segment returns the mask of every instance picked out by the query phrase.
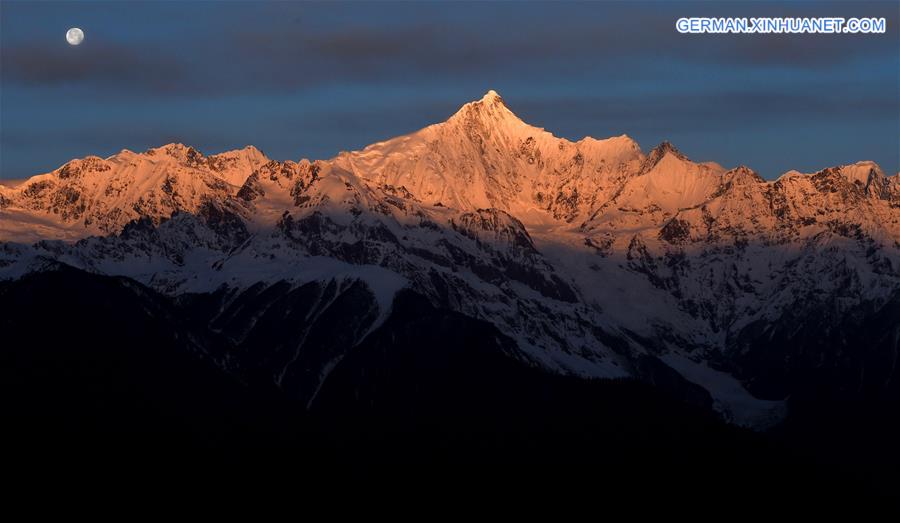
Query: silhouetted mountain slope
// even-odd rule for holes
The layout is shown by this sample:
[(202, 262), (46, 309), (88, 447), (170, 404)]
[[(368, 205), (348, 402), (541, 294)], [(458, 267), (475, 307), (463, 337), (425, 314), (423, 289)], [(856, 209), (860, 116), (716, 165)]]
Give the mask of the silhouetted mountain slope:
[[(190, 466), (194, 478), (227, 470), (265, 472), (268, 480), (284, 476), (428, 482), (533, 487), (585, 489), (597, 495), (635, 488), (647, 495), (698, 495), (720, 501), (762, 497), (799, 503), (833, 494), (847, 499), (879, 493), (865, 472), (873, 463), (824, 463), (822, 454), (798, 454), (794, 448), (806, 448), (807, 428), (788, 428), (772, 437), (725, 425), (705, 409), (686, 404), (657, 389), (632, 381), (588, 380), (549, 373), (515, 358), (514, 344), (488, 323), (432, 307), (426, 299), (411, 292), (400, 293), (388, 320), (342, 358), (319, 389), (309, 412), (285, 390), (279, 391), (264, 380), (243, 380), (240, 368), (225, 370), (212, 352), (240, 350), (222, 339), (221, 325), (215, 325), (199, 296), (187, 305), (128, 280), (95, 275), (63, 267), (0, 284), (0, 327), (4, 333), (0, 385), (9, 407), (4, 412), (6, 444), (17, 451), (9, 466), (29, 468), (76, 463), (97, 470), (115, 469), (122, 478), (152, 473), (173, 474)], [(292, 295), (295, 305), (318, 303), (315, 296)], [(335, 333), (343, 327), (338, 323), (318, 325)], [(293, 332), (290, 325), (282, 324), (283, 334)]]
[(273, 421), (257, 411), (260, 405), (269, 405), (276, 412), (281, 398), (271, 389), (251, 390), (220, 369), (204, 352), (214, 338), (187, 326), (170, 300), (132, 281), (89, 274), (62, 266), (59, 270), (32, 274), (16, 282), (0, 282), (0, 329), (3, 333), (2, 378), (7, 415), (17, 421), (7, 424), (6, 437), (22, 435), (21, 443), (36, 455), (19, 456), (25, 459), (41, 459), (43, 454), (77, 458), (87, 452), (98, 458), (114, 459), (118, 450), (128, 449), (128, 459), (140, 460), (168, 452), (216, 452), (242, 438), (243, 434), (265, 430), (257, 421)]

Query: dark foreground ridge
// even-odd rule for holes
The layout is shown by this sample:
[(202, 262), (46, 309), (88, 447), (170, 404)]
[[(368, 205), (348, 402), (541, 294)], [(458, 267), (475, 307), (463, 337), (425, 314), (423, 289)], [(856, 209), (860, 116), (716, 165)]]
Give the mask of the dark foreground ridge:
[[(601, 381), (551, 375), (511, 357), (510, 344), (492, 325), (432, 306), (413, 292), (401, 292), (387, 321), (343, 357), (307, 403), (248, 373), (230, 371), (222, 353), (233, 349), (220, 329), (209, 325), (205, 307), (215, 296), (170, 299), (127, 279), (94, 275), (64, 267), (0, 284), (0, 329), (4, 339), (0, 367), (7, 448), (12, 450), (8, 470), (35, 474), (53, 470), (115, 471), (115, 478), (148, 478), (149, 470), (167, 477), (243, 476), (248, 470), (267, 478), (335, 478), (375, 481), (391, 478), (428, 485), (480, 484), (586, 488), (601, 499), (619, 490), (651, 495), (674, 494), (721, 500), (767, 499), (801, 503), (891, 496), (897, 492), (897, 423), (876, 405), (860, 410), (805, 411), (771, 433), (759, 434), (723, 424), (706, 409), (679, 401), (649, 385), (631, 381)], [(323, 340), (336, 337), (347, 325), (336, 317), (333, 323), (315, 326)]]

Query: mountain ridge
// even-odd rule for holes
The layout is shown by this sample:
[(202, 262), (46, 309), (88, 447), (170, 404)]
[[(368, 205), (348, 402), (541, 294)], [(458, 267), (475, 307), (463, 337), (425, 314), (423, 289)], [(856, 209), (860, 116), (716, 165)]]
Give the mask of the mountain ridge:
[[(528, 203), (550, 212), (554, 219), (574, 220), (581, 212), (585, 193), (609, 205), (612, 196), (617, 196), (624, 178), (649, 174), (659, 162), (670, 161), (663, 169), (670, 177), (679, 166), (723, 174), (727, 170), (713, 163), (695, 164), (669, 142), (664, 140), (645, 156), (638, 145), (627, 134), (600, 140), (590, 137), (573, 142), (524, 123), (509, 109), (497, 91), (490, 90), (481, 99), (465, 104), (445, 122), (431, 125), (410, 134), (369, 145), (361, 150), (342, 153), (331, 159), (308, 162), (334, 164), (367, 181), (418, 191), (420, 200), (472, 210), (489, 207), (519, 210)], [(240, 187), (257, 168), (270, 161), (262, 152), (252, 146), (207, 156), (192, 147), (177, 143), (171, 143), (139, 153), (125, 150), (106, 158), (91, 156), (72, 160), (53, 171), (8, 186), (0, 182), (0, 208), (8, 208), (24, 200), (22, 193), (37, 195), (46, 191), (45, 185), (79, 175), (84, 171), (100, 173), (129, 162), (154, 163), (161, 157), (174, 159), (168, 169), (185, 168), (194, 176), (209, 177)], [(462, 162), (467, 170), (482, 168), (485, 172), (463, 178), (466, 184), (476, 183), (477, 191), (467, 191), (441, 176), (436, 177), (437, 187), (427, 182), (435, 173), (430, 158), (419, 158), (423, 153), (427, 156), (440, 140), (457, 140), (461, 134), (483, 149), (487, 142), (529, 165), (505, 165), (505, 172), (492, 163), (486, 166)], [(108, 233), (121, 228), (130, 219), (151, 214), (155, 220), (177, 210), (196, 211), (197, 201), (177, 202), (150, 209), (134, 195), (124, 206), (141, 208), (135, 213), (126, 212), (121, 218), (104, 217), (107, 222), (92, 230), (90, 221), (85, 221), (86, 232)], [(68, 212), (55, 204), (78, 199), (81, 206), (92, 204), (91, 197), (72, 187), (60, 187), (60, 194), (52, 194), (51, 201), (27, 202), (20, 207), (33, 210), (48, 210), (61, 215), (63, 222), (82, 217), (78, 205)], [(868, 166), (878, 180), (871, 190), (896, 200), (900, 191), (896, 176), (887, 178), (875, 162), (862, 161), (841, 168), (854, 168), (850, 175), (858, 182), (860, 170)], [(564, 174), (562, 183), (551, 184), (548, 175), (531, 180), (508, 179), (513, 168), (519, 168), (518, 177), (536, 163), (540, 171), (548, 162), (554, 162), (549, 168), (553, 175)], [(614, 181), (604, 177), (604, 166), (594, 166), (593, 173), (583, 175), (585, 161), (591, 164), (591, 156), (600, 162), (620, 160)], [(154, 189), (162, 193), (177, 191), (177, 179), (154, 180)], [(553, 149), (575, 149), (566, 163), (546, 156)], [(415, 187), (408, 187), (392, 172), (402, 172)], [(445, 165), (447, 154), (437, 151), (441, 168), (461, 166)], [(529, 181), (532, 191), (525, 199), (515, 194), (526, 189)], [(635, 172), (624, 164), (637, 160), (642, 162)], [(411, 151), (413, 158), (401, 158), (397, 149)], [(770, 183), (796, 175), (797, 171), (789, 171)], [(611, 182), (620, 184), (610, 192), (603, 184)], [(204, 183), (216, 193), (215, 181)], [(581, 173), (572, 175), (568, 172), (580, 167)], [(116, 187), (105, 186), (107, 193), (116, 191)], [(137, 174), (152, 178), (152, 171)], [(871, 183), (862, 178), (867, 190)], [(382, 165), (373, 165), (372, 156)]]
[[(757, 356), (771, 358), (760, 333), (798, 315), (809, 322), (827, 312), (882, 310), (895, 301), (900, 284), (900, 177), (887, 177), (874, 162), (860, 162), (807, 174), (790, 172), (770, 182), (743, 165), (729, 170), (713, 163), (696, 163), (665, 141), (646, 154), (627, 136), (572, 142), (522, 122), (492, 90), (441, 123), (326, 160), (275, 161), (253, 147), (207, 156), (182, 144), (73, 161), (12, 188), (0, 187), (0, 280), (44, 269), (49, 259), (95, 273), (127, 276), (169, 296), (227, 291), (236, 297), (252, 288), (299, 288), (312, 282), (359, 283), (376, 297), (365, 311), (370, 331), (390, 317), (392, 298), (401, 288), (414, 288), (435, 305), (491, 323), (517, 344), (519, 359), (556, 372), (590, 378), (632, 377), (653, 382), (684, 380), (708, 390), (720, 415), (736, 423), (764, 427), (783, 416), (792, 377), (777, 387), (761, 387)], [(766, 361), (791, 376), (791, 352), (786, 349), (782, 360)], [(852, 347), (837, 347), (828, 358), (857, 358)], [(897, 354), (897, 342), (886, 335), (883, 351)], [(891, 374), (882, 386), (893, 395), (898, 382)], [(283, 375), (285, 368), (272, 368), (273, 377)], [(307, 391), (310, 383), (290, 385)]]

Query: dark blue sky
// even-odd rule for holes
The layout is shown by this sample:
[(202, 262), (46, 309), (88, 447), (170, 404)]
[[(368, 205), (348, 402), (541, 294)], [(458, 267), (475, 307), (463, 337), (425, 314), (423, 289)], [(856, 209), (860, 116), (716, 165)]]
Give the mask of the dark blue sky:
[[(19, 178), (53, 169), (71, 158), (93, 154), (105, 156), (126, 148), (138, 151), (177, 140), (211, 153), (253, 144), (275, 159), (325, 158), (443, 120), (463, 104), (492, 88), (501, 93), (511, 109), (527, 122), (571, 139), (629, 134), (646, 150), (667, 138), (694, 160), (715, 160), (729, 167), (745, 163), (770, 179), (791, 168), (808, 171), (864, 159), (876, 160), (890, 174), (900, 169), (900, 38), (897, 2), (793, 3), (759, 2), (428, 3), (182, 2), (18, 2), (2, 0), (0, 14), (0, 178)], [(682, 35), (675, 32), (674, 21), (681, 16), (886, 16), (887, 35)], [(63, 34), (71, 26), (82, 27), (87, 37), (80, 47), (67, 46)]]

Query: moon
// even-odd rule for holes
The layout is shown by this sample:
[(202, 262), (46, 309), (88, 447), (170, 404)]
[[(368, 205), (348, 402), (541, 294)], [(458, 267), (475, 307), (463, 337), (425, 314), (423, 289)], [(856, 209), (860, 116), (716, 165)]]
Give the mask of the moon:
[(74, 27), (69, 29), (66, 33), (66, 40), (70, 45), (75, 46), (81, 44), (84, 38), (84, 32), (80, 28)]

